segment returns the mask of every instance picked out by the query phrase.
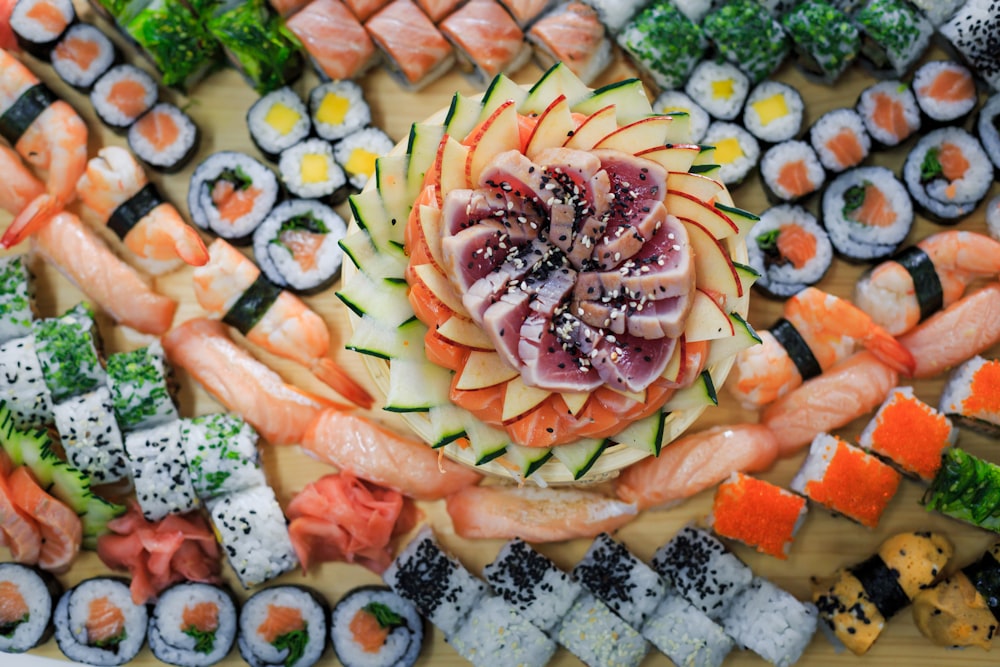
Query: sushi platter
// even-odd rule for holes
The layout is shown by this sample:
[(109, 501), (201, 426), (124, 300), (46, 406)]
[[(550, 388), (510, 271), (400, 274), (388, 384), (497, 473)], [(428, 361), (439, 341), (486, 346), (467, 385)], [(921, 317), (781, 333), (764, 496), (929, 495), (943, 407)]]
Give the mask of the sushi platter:
[[(812, 599), (812, 577), (827, 577), (839, 568), (864, 561), (889, 537), (904, 531), (933, 531), (946, 536), (955, 547), (947, 573), (976, 560), (999, 539), (997, 535), (927, 510), (921, 503), (926, 485), (906, 478), (873, 529), (814, 505), (792, 543), (787, 561), (772, 557), (733, 541), (726, 545), (754, 571), (804, 601)], [(188, 187), (195, 169), (207, 156), (222, 151), (238, 151), (262, 158), (247, 129), (246, 116), (259, 96), (235, 70), (214, 72), (186, 95), (163, 88), (160, 95), (185, 111), (200, 129), (200, 143), (192, 162), (175, 173), (147, 172), (161, 193), (188, 219)], [(396, 142), (395, 155), (405, 151), (412, 124), (431, 119), (441, 123), (456, 92), (470, 99), (482, 94), (484, 88), (454, 69), (415, 92), (406, 89), (383, 67), (375, 67), (357, 80), (371, 109), (371, 124)], [(874, 647), (863, 657), (839, 651), (818, 631), (798, 664), (821, 667), (846, 665), (937, 667), (943, 664), (983, 665), (996, 663), (995, 655), (972, 647), (959, 652), (936, 646), (919, 633), (907, 608), (889, 622)], [(372, 409), (357, 411), (394, 432), (417, 438), (428, 436), (419, 422), (382, 408), (388, 391), (387, 363), (343, 349), (357, 323), (336, 293), (345, 284), (339, 280), (333, 286), (301, 297), (321, 317), (331, 332), (331, 355), (340, 367), (376, 399)], [(690, 523), (703, 523), (713, 508), (714, 486), (670, 508), (644, 511), (614, 534), (635, 556), (648, 563), (659, 548)], [(860, 93), (877, 81), (862, 67), (854, 64), (832, 85), (817, 83), (787, 61), (770, 77), (798, 91), (805, 106), (802, 128), (807, 128), (830, 110), (853, 106)], [(336, 469), (311, 457), (300, 446), (264, 444), (262, 448), (263, 473), (283, 508), (306, 486)], [(418, 502), (422, 525), (431, 525), (441, 545), (477, 576), (497, 555), (505, 541), (459, 537), (442, 500)], [(269, 583), (311, 586), (333, 604), (358, 585), (382, 585), (382, 578), (358, 564), (320, 563), (303, 574), (298, 568)], [(90, 128), (89, 155), (106, 146), (127, 146), (126, 137), (101, 124), (89, 99), (60, 80), (49, 65), (26, 55), (24, 61), (34, 74), (77, 110)], [(50, 264), (36, 256), (30, 265), (36, 276), (36, 302), (41, 315), (49, 318), (68, 311), (86, 296)], [(718, 405), (688, 413), (671, 436), (701, 431), (715, 426), (758, 422), (758, 412), (744, 408), (724, 385), (718, 390)], [(190, 266), (153, 278), (154, 289), (178, 302), (174, 325), (206, 314), (195, 296)], [(340, 402), (341, 398), (301, 365), (255, 347), (252, 354), (297, 388)], [(218, 412), (223, 408), (189, 373), (176, 372), (178, 411), (184, 418)], [(838, 256), (815, 287), (846, 299), (853, 299), (854, 287), (870, 264), (850, 262)], [(148, 344), (155, 338), (116, 324), (109, 315), (97, 309), (96, 320), (106, 353), (129, 351)], [(744, 181), (730, 189), (736, 207), (758, 214), (771, 206), (759, 171), (755, 168)], [(417, 664), (450, 667), (469, 664), (427, 623), (428, 634)], [(537, 544), (537, 550), (568, 572), (585, 556), (592, 539)], [(782, 316), (783, 302), (753, 289), (746, 319), (757, 330), (768, 329)], [(59, 581), (67, 588), (91, 577), (112, 574), (93, 551), (82, 551)], [(597, 463), (585, 486), (612, 494), (611, 481), (624, 466), (640, 458), (630, 449), (626, 459), (610, 458)], [(883, 167), (901, 177), (906, 158), (919, 136), (896, 147), (872, 151), (864, 165)], [(804, 461), (807, 446), (755, 476), (787, 489)], [(998, 440), (962, 428), (960, 448), (986, 460), (1000, 463)], [(638, 76), (635, 67), (618, 51), (607, 68), (589, 86), (595, 88)], [(976, 211), (960, 220), (957, 228), (988, 235), (985, 204), (1000, 195), (1000, 185), (993, 175), (988, 194)], [(899, 379), (927, 403), (936, 406), (948, 376), (944, 374), (928, 379)], [(945, 229), (918, 213), (903, 247)], [(546, 73), (534, 60), (507, 75), (525, 90)], [(835, 431), (843, 439), (855, 442), (871, 417), (866, 415)], [(766, 664), (750, 651), (733, 651), (723, 664), (737, 666)], [(303, 98), (320, 81), (311, 69), (291, 87)], [(242, 601), (250, 596), (228, 565), (223, 565), (223, 576)], [(53, 640), (31, 651), (31, 655), (66, 661)], [(130, 664), (146, 667), (162, 664), (145, 647)], [(561, 667), (582, 664), (561, 648), (549, 664)], [(106, 25), (88, 4), (78, 2), (80, 16), (98, 25)], [(804, 207), (820, 218), (821, 193), (802, 200)], [(146, 69), (148, 64), (134, 56), (134, 47), (121, 40), (126, 59)], [(668, 659), (653, 650), (642, 665), (669, 665)], [(244, 664), (235, 648), (220, 664), (228, 667)], [(3, 654), (4, 667), (28, 665), (20, 656)], [(340, 279), (349, 283), (357, 269), (345, 261)], [(947, 59), (946, 53), (934, 45), (923, 60)], [(987, 358), (1000, 358), (1000, 344), (981, 353)], [(344, 202), (336, 209), (349, 222), (352, 209)], [(6, 228), (12, 217), (0, 210), (0, 228)], [(329, 650), (319, 664), (338, 664)], [(744, 248), (732, 249), (738, 261), (747, 257)], [(10, 560), (8, 550), (0, 545), (0, 562)], [(573, 480), (556, 474), (550, 481), (563, 484)], [(486, 470), (503, 475), (503, 467), (492, 466)], [(728, 364), (716, 379), (721, 382), (728, 371)], [(650, 100), (656, 95), (647, 84)]]

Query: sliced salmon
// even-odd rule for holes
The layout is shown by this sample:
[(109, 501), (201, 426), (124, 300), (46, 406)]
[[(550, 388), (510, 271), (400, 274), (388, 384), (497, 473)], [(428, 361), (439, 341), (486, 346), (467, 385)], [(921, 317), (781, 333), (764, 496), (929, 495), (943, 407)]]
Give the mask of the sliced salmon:
[(526, 25), (541, 14), (551, 4), (551, 0), (500, 0), (500, 2), (520, 25)]
[(943, 142), (937, 154), (937, 159), (941, 166), (942, 173), (948, 181), (956, 181), (962, 179), (970, 166), (970, 164), (960, 146), (950, 142)]
[(132, 129), (145, 139), (154, 148), (163, 150), (175, 145), (177, 141), (181, 131), (173, 115), (154, 109), (142, 115), (134, 124)]
[(782, 225), (779, 230), (777, 241), (777, 248), (781, 256), (792, 264), (796, 269), (800, 269), (807, 265), (816, 255), (817, 243), (816, 237), (798, 225)]
[(356, 644), (366, 653), (377, 653), (381, 651), (392, 629), (387, 626), (383, 626), (376, 616), (362, 607), (355, 614), (351, 620), (348, 628)]
[(875, 92), (872, 97), (874, 108), (872, 115), (872, 120), (875, 125), (894, 137), (897, 143), (910, 135), (911, 129), (905, 117), (905, 109), (902, 102), (883, 92)]
[(25, 16), (33, 20), (46, 31), (53, 35), (58, 35), (67, 27), (68, 23), (67, 18), (55, 3), (47, 2), (37, 2), (28, 9)]
[(784, 190), (788, 193), (789, 198), (797, 198), (814, 191), (816, 187), (809, 176), (807, 163), (803, 160), (794, 160), (783, 164), (776, 179), (776, 183)]
[(523, 33), (508, 13), (494, 0), (471, 0), (440, 23), (440, 31), (467, 56), (481, 71), (486, 77), (491, 78), (504, 71), (516, 61), (525, 47)]
[(37, 522), (42, 539), (38, 563), (41, 568), (57, 573), (65, 572), (80, 550), (82, 539), (82, 524), (79, 517), (68, 507), (42, 490), (26, 467), (20, 467), (13, 471), (8, 480), (12, 497), (16, 505)]
[(463, 0), (416, 0), (417, 3), (424, 12), (434, 23), (438, 23), (460, 5), (462, 4)]
[(146, 89), (142, 83), (134, 79), (124, 78), (114, 83), (107, 94), (106, 100), (128, 118), (136, 118), (144, 112), (147, 107), (145, 103)]
[(895, 223), (897, 214), (890, 201), (878, 186), (867, 181), (863, 186), (862, 194), (863, 198), (859, 206), (849, 212), (848, 217), (853, 220), (874, 227), (888, 227)]
[(280, 233), (280, 241), (282, 245), (289, 249), (296, 263), (305, 271), (312, 270), (316, 266), (319, 250), (327, 236), (303, 230), (290, 230)]
[(182, 612), (181, 627), (185, 629), (192, 628), (202, 633), (208, 633), (216, 631), (219, 626), (219, 609), (217, 603), (208, 601), (204, 601), (185, 606)]
[(866, 157), (866, 153), (855, 131), (850, 128), (843, 128), (826, 142), (826, 147), (833, 155), (841, 166), (845, 169), (858, 164)]
[(433, 23), (411, 0), (395, 0), (376, 14), (364, 25), (368, 33), (411, 85), (420, 84), (452, 59), (452, 47)]
[(930, 83), (920, 88), (920, 94), (933, 99), (949, 102), (968, 100), (976, 95), (975, 83), (969, 73), (962, 68), (942, 68)]
[(9, 628), (13, 628), (28, 619), (31, 610), (23, 596), (19, 584), (9, 580), (0, 581), (0, 632), (6, 632)]
[(373, 14), (389, 2), (389, 0), (344, 0), (344, 2), (359, 21), (364, 22)]
[(555, 61), (561, 61), (587, 84), (598, 74), (601, 58), (606, 56), (607, 50), (605, 30), (593, 8), (581, 2), (570, 2), (561, 6), (559, 10), (547, 14), (532, 25), (527, 34), (530, 40), (543, 45)]
[(93, 40), (79, 38), (70, 34), (65, 38), (60, 40), (54, 48), (54, 58), (75, 63), (81, 70), (87, 71), (95, 60), (101, 55), (101, 49), (99, 44)]
[(215, 183), (211, 192), (211, 199), (218, 212), (221, 219), (228, 221), (236, 221), (252, 211), (258, 198), (261, 196), (262, 192), (259, 188), (251, 187), (242, 188), (227, 180), (222, 179)]
[(269, 604), (266, 618), (257, 629), (258, 635), (267, 643), (272, 644), (280, 637), (291, 633), (304, 630), (306, 626), (300, 608), (273, 604)]
[(376, 55), (375, 46), (364, 27), (340, 0), (313, 0), (287, 20), (286, 25), (298, 38), (320, 70), (333, 80), (354, 78), (363, 71)]
[(106, 597), (98, 597), (91, 600), (88, 607), (88, 614), (85, 622), (86, 636), (87, 643), (94, 646), (101, 646), (110, 644), (122, 638), (125, 631), (125, 615), (121, 608)]
[(40, 529), (36, 521), (15, 503), (6, 477), (0, 475), (0, 526), (6, 545), (10, 550), (12, 559), (18, 563), (31, 564), (37, 564), (41, 552), (42, 540)]

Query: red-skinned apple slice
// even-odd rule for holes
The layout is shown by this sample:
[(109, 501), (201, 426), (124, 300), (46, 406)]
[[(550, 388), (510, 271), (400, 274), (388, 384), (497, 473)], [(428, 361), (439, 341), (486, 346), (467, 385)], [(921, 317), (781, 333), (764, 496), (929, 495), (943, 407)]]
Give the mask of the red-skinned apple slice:
[(460, 296), (449, 281), (447, 277), (431, 264), (422, 264), (411, 268), (414, 275), (443, 303), (456, 314), (466, 318), (470, 316), (464, 306)]
[(677, 343), (674, 348), (671, 358), (661, 374), (661, 378), (673, 383), (678, 383), (684, 370), (684, 364), (686, 351), (685, 338), (682, 336), (677, 339)]
[(437, 328), (437, 333), (448, 340), (478, 350), (491, 351), (495, 350), (492, 342), (480, 328), (472, 321), (463, 317), (452, 316)]
[(534, 161), (538, 154), (549, 148), (562, 147), (574, 129), (574, 122), (565, 96), (560, 94), (539, 117), (526, 145), (525, 154), (528, 158)]
[(669, 172), (667, 176), (667, 191), (685, 192), (708, 204), (714, 204), (718, 197), (726, 197), (726, 187), (719, 181), (702, 175), (683, 172)]
[(499, 106), (494, 113), (476, 128), (462, 143), (470, 147), (465, 169), (466, 180), (473, 187), (478, 185), (481, 172), (496, 155), (507, 151), (520, 149), (520, 136), (517, 117), (517, 108), (513, 100), (509, 100)]
[(680, 144), (676, 145), (657, 147), (645, 149), (635, 155), (656, 162), (662, 166), (669, 172), (686, 172), (691, 168), (701, 149), (698, 145), (688, 144)]
[(612, 133), (617, 128), (616, 109), (614, 105), (609, 105), (596, 111), (584, 119), (564, 145), (567, 148), (582, 150), (590, 150), (602, 139)]
[(590, 392), (561, 392), (559, 396), (565, 404), (570, 414), (577, 416), (584, 408), (591, 396)]
[(707, 340), (716, 340), (734, 335), (735, 331), (733, 324), (728, 315), (716, 300), (703, 290), (699, 288), (693, 293), (693, 304), (687, 320), (684, 336), (687, 341), (692, 342)]
[(728, 303), (743, 296), (742, 284), (725, 246), (700, 224), (692, 220), (680, 218), (688, 233), (689, 240), (694, 251), (694, 256), (697, 287), (724, 294)]
[(717, 209), (684, 192), (668, 190), (664, 203), (669, 214), (697, 222), (704, 227), (717, 239), (725, 239), (738, 233), (738, 228), (731, 220)]
[(421, 205), (418, 212), (420, 226), (427, 245), (429, 249), (431, 257), (438, 268), (444, 267), (441, 245), (442, 231), (442, 219), (440, 209), (431, 206)]
[(636, 121), (619, 128), (599, 141), (594, 148), (607, 149), (612, 149), (628, 153), (633, 153), (636, 147), (652, 147), (665, 145), (674, 118), (667, 116), (650, 116)]

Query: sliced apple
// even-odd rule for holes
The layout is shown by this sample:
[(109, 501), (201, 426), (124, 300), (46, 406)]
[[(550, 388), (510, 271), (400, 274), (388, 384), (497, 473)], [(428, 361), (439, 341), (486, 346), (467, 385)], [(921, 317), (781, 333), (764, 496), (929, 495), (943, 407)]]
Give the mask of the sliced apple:
[(495, 350), (493, 343), (483, 331), (471, 320), (458, 316), (452, 316), (437, 328), (437, 333), (448, 340), (478, 350), (488, 351)]
[(734, 262), (734, 266), (742, 286), (743, 294), (740, 298), (731, 303), (727, 302), (726, 309), (732, 312), (736, 312), (746, 317), (749, 311), (749, 300), (751, 287), (760, 278), (760, 274), (752, 267)]
[(590, 150), (602, 139), (615, 131), (617, 127), (616, 112), (614, 105), (608, 105), (587, 116), (573, 132), (572, 136), (568, 138), (564, 145), (568, 148), (583, 150)]
[(664, 203), (668, 212), (677, 217), (695, 221), (705, 228), (716, 238), (721, 240), (737, 234), (739, 230), (735, 224), (719, 210), (686, 193), (668, 190)]
[(606, 148), (631, 153), (635, 151), (636, 147), (652, 147), (665, 145), (670, 126), (674, 122), (670, 116), (649, 116), (635, 121), (616, 130), (599, 141), (594, 147), (598, 149)]
[(680, 218), (688, 233), (689, 240), (694, 251), (694, 256), (696, 275), (696, 285), (706, 290), (723, 294), (727, 300), (739, 298), (743, 295), (742, 283), (724, 245), (713, 236), (710, 232), (696, 221)]
[(694, 342), (708, 340), (715, 340), (734, 335), (735, 331), (732, 323), (727, 314), (716, 300), (703, 290), (699, 288), (693, 293), (693, 304), (687, 320), (684, 334), (687, 341)]
[(550, 391), (526, 385), (519, 375), (507, 383), (505, 390), (502, 418), (504, 422), (517, 418), (543, 402), (551, 395)]
[(701, 175), (685, 172), (669, 172), (667, 176), (667, 187), (668, 191), (684, 192), (708, 204), (714, 204), (719, 196), (727, 197), (726, 187), (720, 181)]
[(590, 392), (561, 392), (559, 395), (565, 404), (569, 413), (575, 416), (579, 415), (591, 396)]
[(443, 268), (444, 264), (441, 246), (442, 230), (442, 218), (440, 209), (431, 206), (421, 205), (418, 212), (421, 231), (425, 239), (434, 263), (439, 267)]
[(674, 383), (678, 382), (684, 369), (685, 357), (685, 338), (679, 338), (675, 346), (671, 357), (666, 366), (661, 374), (661, 378)]
[(646, 390), (644, 389), (638, 392), (634, 392), (616, 388), (609, 385), (606, 385), (608, 389), (624, 397), (637, 403), (644, 403), (646, 400)]
[(455, 384), (456, 388), (462, 390), (468, 390), (479, 389), (496, 385), (510, 380), (519, 375), (518, 371), (509, 365), (495, 352), (472, 351), (469, 356)]
[(456, 291), (446, 276), (431, 264), (422, 264), (411, 268), (421, 282), (446, 306), (454, 313), (465, 318), (469, 317), (468, 311), (463, 305), (461, 297)]
[(710, 374), (707, 370), (701, 373), (692, 385), (676, 391), (673, 395), (661, 408), (664, 412), (670, 412), (709, 407), (718, 405), (718, 399), (713, 380)]
[(463, 143), (470, 146), (465, 172), (467, 182), (473, 186), (477, 185), (482, 171), (496, 155), (511, 150), (518, 150), (520, 146), (520, 135), (517, 116), (517, 107), (513, 101), (508, 100), (500, 105), (491, 116), (481, 123)]
[(470, 149), (450, 136), (446, 136), (442, 146), (439, 172), (440, 192), (439, 196), (442, 201), (449, 191), (457, 189), (464, 189), (470, 187), (466, 171), (470, 155)]
[(493, 79), (482, 98), (482, 106), (479, 117), (480, 122), (485, 120), (498, 108), (507, 101), (513, 101), (518, 108), (527, 97), (528, 91), (505, 75), (501, 74)]
[(699, 146), (691, 144), (681, 144), (644, 149), (635, 155), (656, 162), (662, 166), (669, 172), (687, 172), (691, 167), (700, 150)]
[(594, 91), (576, 104), (571, 103), (571, 107), (574, 112), (589, 114), (609, 105), (615, 106), (618, 125), (626, 125), (653, 114), (652, 107), (646, 94), (644, 86), (640, 80), (634, 78), (619, 81), (608, 85)]
[[(563, 62), (558, 62), (546, 71), (538, 81), (533, 85), (524, 101), (519, 108), (523, 114), (541, 113), (560, 95), (564, 95), (572, 108), (581, 100), (591, 94), (590, 90)], [(591, 113), (587, 111), (581, 113)]]
[(526, 145), (525, 154), (529, 159), (533, 160), (545, 149), (563, 146), (572, 133), (574, 126), (574, 122), (565, 96), (560, 94), (539, 117), (530, 135)]

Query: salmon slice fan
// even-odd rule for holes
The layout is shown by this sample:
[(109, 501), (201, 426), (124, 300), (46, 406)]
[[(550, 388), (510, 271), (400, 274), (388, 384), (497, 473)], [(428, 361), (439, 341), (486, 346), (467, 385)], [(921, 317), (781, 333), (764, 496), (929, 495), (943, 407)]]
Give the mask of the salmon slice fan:
[(82, 540), (82, 524), (78, 516), (68, 507), (42, 490), (26, 467), (20, 467), (13, 471), (8, 480), (12, 497), (16, 505), (37, 522), (42, 539), (38, 563), (40, 567), (49, 571), (59, 573), (67, 571), (79, 551)]
[(36, 521), (16, 504), (6, 477), (0, 476), (0, 530), (15, 562), (27, 564), (37, 564), (41, 552), (42, 540), (40, 529)]

